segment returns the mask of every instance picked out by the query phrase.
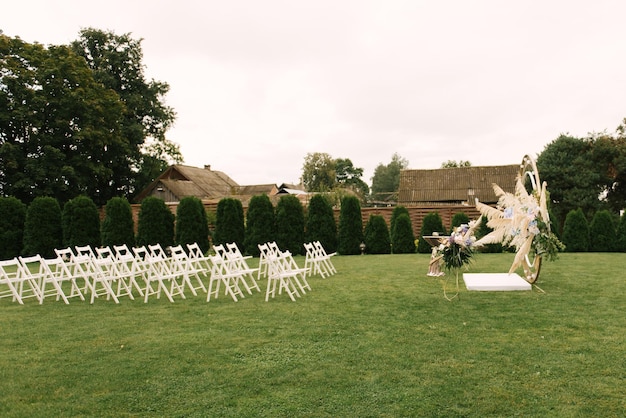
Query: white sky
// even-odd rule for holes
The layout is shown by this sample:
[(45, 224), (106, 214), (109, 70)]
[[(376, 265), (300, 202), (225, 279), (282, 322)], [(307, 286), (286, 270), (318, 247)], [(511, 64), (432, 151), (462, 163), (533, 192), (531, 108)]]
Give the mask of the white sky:
[(526, 153), (535, 156), (563, 132), (580, 137), (592, 132), (613, 132), (625, 116), (624, 97), (626, 90), (626, 2), (619, 0), (536, 0), (512, 1), (490, 0), (404, 0), (194, 0), (112, 0), (100, 3), (82, 0), (23, 0), (4, 3), (0, 19), (0, 28), (6, 35), (44, 44), (66, 44), (76, 39), (81, 28), (92, 27), (142, 39), (147, 76), (171, 85), (165, 102), (177, 111), (177, 121), (167, 137), (180, 145), (186, 164), (197, 166), (208, 164), (232, 177), (238, 184), (298, 183), (306, 153), (325, 152), (336, 158), (350, 158), (356, 167), (365, 168), (364, 179), (369, 185), (376, 165), (389, 163), (394, 152), (409, 161), (409, 168), (437, 168), (447, 160), (468, 160), (474, 165), (519, 164)]

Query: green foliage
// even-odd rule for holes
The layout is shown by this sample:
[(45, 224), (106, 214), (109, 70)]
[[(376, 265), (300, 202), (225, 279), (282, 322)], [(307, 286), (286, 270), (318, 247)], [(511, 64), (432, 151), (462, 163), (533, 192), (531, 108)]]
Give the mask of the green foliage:
[(468, 167), (472, 166), (472, 165), (470, 161), (460, 160), (458, 162), (455, 160), (447, 160), (447, 161), (441, 164), (441, 168), (453, 168)]
[(338, 237), (338, 253), (345, 255), (351, 255), (360, 254), (360, 245), (363, 240), (363, 230), (361, 208), (359, 199), (354, 196), (347, 196), (342, 199), (339, 218)]
[(127, 245), (128, 249), (135, 246), (134, 222), (133, 218), (132, 209), (127, 199), (123, 197), (112, 197), (107, 203), (105, 207), (105, 216), (102, 225), (101, 238), (102, 236), (102, 245), (111, 247), (115, 245)]
[(459, 213), (454, 214), (451, 221), (451, 226), (450, 233), (451, 233), (459, 226), (463, 224), (468, 224), (470, 221), (468, 215), (462, 212), (457, 212)]
[(355, 167), (350, 159), (345, 159), (339, 158), (335, 160), (336, 182), (338, 186), (352, 190), (359, 195), (362, 199), (369, 194), (369, 186), (362, 180), (363, 172), (363, 168)]
[(423, 236), (429, 236), (436, 232), (442, 235), (446, 233), (445, 232), (442, 220), (440, 216), (437, 212), (431, 212), (424, 217), (422, 224), (421, 232), (418, 243), (417, 250), (418, 253), (431, 253), (432, 249), (430, 245), (423, 239)]
[(23, 253), (27, 256), (37, 255), (38, 254), (45, 258), (51, 258), (55, 256), (54, 248), (61, 248), (63, 235), (62, 228), (62, 217), (60, 205), (57, 200), (51, 197), (37, 197), (29, 205), (26, 212), (24, 227), (24, 244)]
[(213, 236), (214, 244), (223, 245), (230, 243), (235, 243), (239, 249), (243, 251), (245, 234), (244, 217), (243, 207), (241, 201), (233, 198), (223, 198), (218, 203), (216, 213), (215, 230)]
[[(480, 219), (481, 223), (477, 228), (476, 237), (478, 239), (480, 239), (493, 231), (494, 230), (487, 225), (488, 221), (487, 217), (483, 215)], [(486, 253), (501, 253), (503, 250), (503, 245), (500, 243), (492, 243), (481, 246), (477, 249), (479, 252)]]
[(332, 206), (325, 196), (320, 194), (317, 194), (312, 196), (309, 202), (306, 218), (305, 238), (306, 242), (319, 241), (328, 253), (336, 252), (337, 248), (337, 227)]
[(180, 245), (187, 251), (186, 244), (190, 244), (197, 243), (203, 253), (206, 253), (209, 249), (209, 232), (206, 211), (202, 202), (199, 198), (192, 196), (187, 196), (180, 200), (177, 209), (176, 218), (175, 239), (176, 243)]
[(153, 196), (144, 199), (141, 203), (140, 211), (138, 216), (137, 245), (144, 246), (159, 244), (164, 249), (173, 245), (174, 241), (174, 215), (166, 205), (163, 200)]
[(616, 234), (617, 236), (616, 241), (617, 239), (617, 246), (616, 250), (622, 252), (626, 252), (626, 212), (620, 218)]
[[(164, 97), (169, 90), (168, 83), (152, 80), (147, 80), (144, 74), (143, 54), (140, 40), (132, 39), (129, 34), (118, 35), (110, 31), (104, 31), (92, 28), (81, 29), (79, 39), (71, 44), (73, 51), (84, 59), (92, 70), (95, 80), (116, 93), (123, 104), (124, 114), (121, 120), (121, 131), (129, 143), (125, 154), (118, 150), (114, 162), (119, 165), (115, 168), (113, 181), (124, 187), (129, 196), (140, 191), (152, 181), (170, 162), (182, 162), (182, 156), (177, 145), (166, 139), (165, 134), (174, 122), (175, 114), (173, 109), (165, 105)], [(136, 166), (140, 170), (132, 170)]]
[(393, 209), (390, 221), (390, 236), (393, 236), (395, 232), (395, 227), (397, 219), (401, 214), (405, 214), (408, 216), (410, 216), (407, 208), (403, 206), (399, 205)]
[(0, 197), (0, 260), (4, 260), (19, 256), (22, 250), (23, 242), (24, 228), (27, 206), (17, 198), (13, 197)]
[(365, 251), (369, 254), (389, 254), (391, 251), (391, 244), (389, 231), (383, 216), (371, 214), (369, 220), (365, 227), (364, 234)]
[(117, 179), (117, 172), (129, 172), (128, 163), (123, 161), (129, 150), (129, 142), (120, 130), (124, 108), (117, 94), (94, 79), (94, 75), (83, 58), (66, 46), (44, 46), (40, 44), (29, 44), (18, 38), (10, 38), (0, 33), (0, 56), (7, 58), (0, 60), (0, 110), (0, 130), (2, 137), (0, 144), (0, 194), (14, 196), (27, 203), (39, 196), (53, 196), (62, 203), (81, 194), (89, 196), (100, 205), (126, 186), (127, 178)]
[(277, 203), (275, 215), (276, 217), (276, 242), (281, 250), (287, 250), (295, 255), (304, 253), (304, 228), (305, 224), (303, 207), (299, 199), (293, 195), (283, 195)]
[(403, 213), (397, 217), (394, 231), (391, 237), (392, 245), (392, 250), (394, 254), (398, 254), (415, 253), (416, 249), (415, 242), (415, 238), (409, 214)]
[(398, 190), (401, 170), (408, 167), (408, 161), (395, 152), (392, 157), (392, 161), (388, 165), (379, 164), (375, 169), (372, 179), (372, 184), (371, 191), (373, 200), (384, 201), (393, 200)]
[(589, 226), (590, 236), (590, 245), (589, 250), (595, 252), (612, 252), (617, 250), (617, 239), (616, 230), (613, 219), (613, 215), (607, 210), (603, 210), (596, 212)]
[(266, 194), (253, 196), (250, 200), (246, 216), (246, 226), (244, 242), (244, 249), (247, 254), (257, 257), (260, 253), (258, 245), (276, 240), (275, 228), (276, 224), (274, 208), (269, 198)]
[(326, 192), (334, 189), (336, 178), (335, 165), (335, 161), (329, 154), (316, 152), (317, 153), (308, 153), (305, 158), (301, 180), (307, 191), (312, 192)]
[(72, 246), (70, 247), (90, 245), (93, 248), (99, 247), (101, 243), (100, 218), (98, 209), (93, 200), (86, 196), (79, 196), (66, 202), (63, 208), (62, 217), (63, 243), (65, 247)]
[(566, 251), (571, 252), (585, 252), (589, 250), (590, 242), (590, 231), (588, 222), (581, 208), (569, 212), (566, 217), (563, 229), (563, 243), (566, 247)]

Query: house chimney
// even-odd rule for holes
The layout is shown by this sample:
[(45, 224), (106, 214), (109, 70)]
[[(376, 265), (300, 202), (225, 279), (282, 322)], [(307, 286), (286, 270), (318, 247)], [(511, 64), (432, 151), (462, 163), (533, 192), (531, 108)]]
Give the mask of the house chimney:
[(204, 167), (205, 170), (211, 171), (211, 165), (209, 164), (205, 164)]

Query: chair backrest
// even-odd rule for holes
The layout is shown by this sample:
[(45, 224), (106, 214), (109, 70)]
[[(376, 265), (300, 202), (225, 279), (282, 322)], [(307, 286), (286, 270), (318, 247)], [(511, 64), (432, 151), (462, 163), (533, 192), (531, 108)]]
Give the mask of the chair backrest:
[(88, 256), (93, 258), (97, 258), (91, 246), (87, 245), (85, 246), (75, 246), (76, 255), (83, 256)]

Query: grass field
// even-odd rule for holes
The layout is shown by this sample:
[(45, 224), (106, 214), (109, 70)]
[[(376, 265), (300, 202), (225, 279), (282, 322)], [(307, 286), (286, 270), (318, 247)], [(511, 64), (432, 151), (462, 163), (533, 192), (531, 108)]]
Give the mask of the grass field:
[[(167, 300), (131, 301), (125, 298), (120, 305), (100, 299), (92, 305), (72, 299), (70, 306), (47, 299), (42, 306), (30, 299), (23, 307), (4, 298), (0, 302), (0, 417), (96, 416), (103, 417), (143, 416), (202, 417), (335, 417), (473, 416), (602, 417), (626, 416), (626, 254), (562, 254), (558, 261), (544, 264), (539, 285), (545, 292), (467, 292), (461, 283), (460, 300), (444, 300), (441, 279), (427, 277), (428, 255), (354, 256), (333, 258), (339, 274), (327, 279), (310, 278), (312, 290), (294, 304), (284, 295), (267, 303), (259, 292), (236, 303), (223, 295), (207, 304), (206, 297), (189, 297), (171, 304)], [(470, 272), (507, 272), (512, 254), (478, 254), (470, 268)]]

